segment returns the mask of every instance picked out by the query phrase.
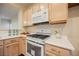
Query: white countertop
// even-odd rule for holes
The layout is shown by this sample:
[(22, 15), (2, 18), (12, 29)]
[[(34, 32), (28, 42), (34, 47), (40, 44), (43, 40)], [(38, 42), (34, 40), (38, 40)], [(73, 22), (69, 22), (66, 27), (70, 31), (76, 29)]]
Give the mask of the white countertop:
[(2, 36), (1, 35), (0, 40), (11, 39), (9, 38), (21, 37), (26, 37), (22, 35), (17, 35), (15, 36)]
[(52, 36), (46, 40), (45, 43), (46, 43), (60, 47), (68, 49), (74, 51), (75, 49), (70, 42), (66, 36), (62, 36), (62, 38), (60, 39), (56, 38), (53, 36)]

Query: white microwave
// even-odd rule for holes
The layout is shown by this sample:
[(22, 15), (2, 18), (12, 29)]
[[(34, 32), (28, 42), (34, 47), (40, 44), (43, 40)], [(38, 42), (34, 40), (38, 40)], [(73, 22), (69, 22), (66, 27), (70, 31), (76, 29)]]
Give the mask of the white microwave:
[(40, 10), (39, 10), (35, 12), (32, 13), (32, 22), (35, 23), (47, 22), (48, 20), (48, 9), (42, 9)]

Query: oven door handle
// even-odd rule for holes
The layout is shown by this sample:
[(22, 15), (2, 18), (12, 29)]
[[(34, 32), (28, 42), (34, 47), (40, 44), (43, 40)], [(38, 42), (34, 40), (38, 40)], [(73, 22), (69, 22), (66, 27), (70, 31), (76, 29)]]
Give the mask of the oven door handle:
[(43, 45), (38, 44), (30, 41), (26, 41), (32, 45), (40, 47), (43, 47)]

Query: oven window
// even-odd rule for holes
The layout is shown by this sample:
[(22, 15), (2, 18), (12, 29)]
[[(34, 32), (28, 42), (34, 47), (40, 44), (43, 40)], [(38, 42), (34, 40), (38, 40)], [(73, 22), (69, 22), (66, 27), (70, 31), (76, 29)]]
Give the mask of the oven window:
[(41, 47), (35, 46), (29, 43), (27, 43), (27, 51), (30, 55), (35, 56), (41, 56)]

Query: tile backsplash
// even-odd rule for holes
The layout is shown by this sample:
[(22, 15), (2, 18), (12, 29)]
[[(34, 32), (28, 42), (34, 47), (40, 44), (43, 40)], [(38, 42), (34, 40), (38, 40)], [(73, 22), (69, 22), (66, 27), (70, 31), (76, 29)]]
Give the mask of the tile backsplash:
[(41, 24), (39, 25), (37, 25), (29, 27), (25, 27), (25, 31), (28, 32), (32, 33), (33, 32), (42, 32), (49, 33), (53, 33), (54, 30), (59, 30), (59, 34), (60, 33), (62, 32), (65, 25), (66, 24), (56, 24), (56, 25), (44, 24), (43, 25)]

